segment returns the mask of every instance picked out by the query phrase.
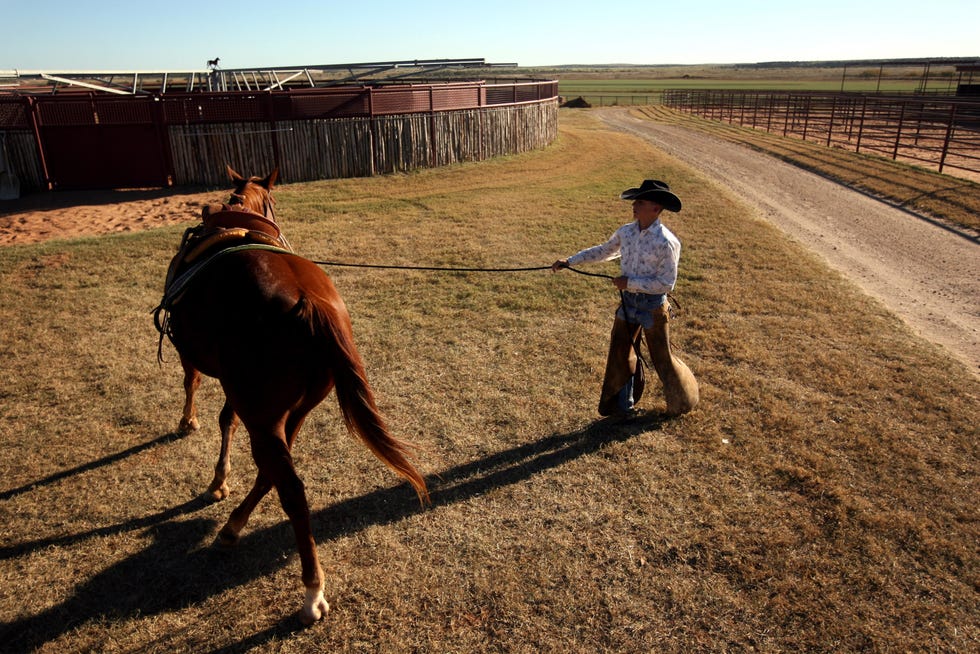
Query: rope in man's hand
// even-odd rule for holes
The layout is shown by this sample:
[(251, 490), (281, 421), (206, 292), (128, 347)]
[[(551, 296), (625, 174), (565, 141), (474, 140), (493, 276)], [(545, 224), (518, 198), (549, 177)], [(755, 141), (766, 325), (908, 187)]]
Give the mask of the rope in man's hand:
[[(549, 266), (484, 268), (470, 267), (451, 267), (381, 264), (370, 264), (333, 261), (322, 261), (312, 260), (315, 264), (327, 266), (384, 269), (453, 272), (489, 272), (498, 273), (535, 271), (548, 270), (557, 271), (556, 266), (558, 262)], [(588, 272), (576, 269), (565, 263), (559, 268), (565, 268), (582, 275), (614, 279), (612, 275)]]
[[(561, 259), (548, 266), (518, 267), (481, 268), (471, 267), (448, 267), (381, 264), (367, 264), (332, 261), (321, 261), (313, 260), (313, 263), (324, 266), (387, 269), (450, 272), (485, 272), (502, 273), (550, 270), (557, 272), (562, 269), (566, 269), (581, 275), (609, 279), (614, 282), (618, 279), (626, 279), (608, 274), (591, 272), (586, 271), (575, 268), (568, 264), (567, 260)], [(680, 309), (680, 305), (676, 301), (672, 295), (668, 293), (667, 296), (671, 303)], [(670, 312), (673, 314), (673, 305)]]

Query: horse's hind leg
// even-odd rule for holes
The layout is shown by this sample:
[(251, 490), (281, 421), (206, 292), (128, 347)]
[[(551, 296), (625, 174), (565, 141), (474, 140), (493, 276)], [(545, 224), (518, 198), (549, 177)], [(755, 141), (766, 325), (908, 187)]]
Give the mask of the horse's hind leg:
[(184, 378), (183, 383), (185, 394), (185, 402), (178, 430), (180, 434), (187, 434), (196, 430), (199, 428), (199, 422), (197, 418), (196, 406), (194, 400), (196, 392), (201, 382), (201, 373), (182, 357), (180, 359), (184, 372)]
[[(229, 546), (236, 544), (251, 514), (265, 495), (270, 491), (273, 485), (263, 472), (260, 466), (259, 471), (252, 488), (241, 503), (232, 512), (218, 536), (219, 541), (224, 545)], [(291, 450), (292, 445), (306, 415), (294, 413), (286, 421), (287, 435), (287, 452)], [(222, 413), (223, 420), (228, 410), (235, 419), (237, 427), (237, 417), (227, 401)], [(222, 456), (224, 457), (233, 432), (233, 428), (226, 442), (223, 438), (222, 449)], [(216, 480), (218, 474), (216, 467)], [(219, 459), (219, 467), (222, 465)]]
[(218, 534), (218, 540), (222, 545), (231, 546), (237, 543), (241, 533), (248, 521), (249, 517), (263, 497), (271, 490), (272, 484), (266, 476), (260, 469), (252, 488), (241, 503), (233, 510), (224, 526)]
[(207, 491), (213, 500), (218, 501), (225, 499), (231, 493), (226, 481), (231, 469), (230, 456), (230, 446), (239, 421), (238, 417), (227, 399), (219, 415), (219, 424), (221, 435), (221, 442), (219, 458), (215, 468), (214, 478)]
[(318, 558), (315, 541), (313, 537), (309, 508), (302, 483), (295, 471), (290, 460), (281, 460), (285, 464), (278, 464), (276, 487), (283, 508), (289, 518), (293, 528), (302, 569), (302, 579), (305, 589), (305, 598), (300, 617), (304, 624), (311, 624), (319, 619), (329, 610), (329, 606), (323, 595), (324, 577)]
[[(300, 616), (304, 624), (311, 624), (320, 619), (330, 608), (323, 595), (324, 577), (318, 558), (316, 547), (312, 532), (310, 512), (303, 484), (295, 470), (286, 439), (251, 433), (253, 456), (260, 471), (259, 479), (267, 480), (275, 486), (283, 509), (289, 518), (293, 528), (302, 569), (302, 580), (306, 591), (304, 603)], [(258, 483), (254, 491), (259, 490)]]

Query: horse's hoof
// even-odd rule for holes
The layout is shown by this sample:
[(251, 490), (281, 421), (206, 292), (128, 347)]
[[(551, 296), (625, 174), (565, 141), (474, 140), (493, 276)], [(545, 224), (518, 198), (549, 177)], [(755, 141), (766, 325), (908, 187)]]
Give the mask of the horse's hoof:
[(299, 616), (302, 623), (307, 626), (312, 625), (323, 617), (329, 610), (329, 604), (325, 599), (321, 590), (307, 589), (303, 608)]
[(219, 532), (216, 539), (216, 543), (221, 547), (230, 548), (236, 546), (240, 538), (238, 533), (226, 525)]
[(206, 496), (215, 502), (219, 502), (227, 498), (230, 494), (230, 490), (226, 482), (217, 487), (213, 483), (208, 488)]
[(182, 419), (179, 424), (178, 431), (181, 435), (186, 435), (191, 433), (199, 429), (199, 422), (196, 418), (188, 420)]

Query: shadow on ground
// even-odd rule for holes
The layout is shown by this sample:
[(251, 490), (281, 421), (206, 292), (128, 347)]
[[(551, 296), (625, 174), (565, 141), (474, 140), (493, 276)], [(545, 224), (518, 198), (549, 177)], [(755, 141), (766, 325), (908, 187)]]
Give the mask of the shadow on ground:
[[(54, 545), (69, 546), (94, 536), (141, 531), (152, 538), (152, 544), (137, 554), (116, 563), (78, 587), (69, 599), (37, 615), (0, 624), (0, 642), (4, 651), (30, 651), (87, 622), (101, 620), (115, 621), (179, 610), (275, 572), (285, 564), (295, 547), (289, 522), (244, 534), (233, 556), (209, 544), (219, 526), (212, 519), (194, 518), (176, 520), (207, 506), (200, 498), (154, 515), (58, 539), (20, 543), (4, 549), (2, 558), (10, 558)], [(434, 506), (447, 505), (480, 496), (491, 490), (512, 485), (596, 451), (609, 443), (625, 441), (639, 434), (661, 428), (664, 417), (650, 414), (625, 425), (601, 421), (573, 433), (554, 435), (445, 470), (429, 478)], [(321, 546), (369, 527), (394, 523), (424, 510), (407, 483), (346, 500), (313, 513), (314, 537)], [(225, 647), (221, 651), (244, 651), (300, 628), (296, 615), (288, 615), (281, 623)], [(297, 568), (297, 599), (300, 591), (299, 572)], [(152, 442), (173, 440), (169, 435)], [(41, 580), (23, 582), (38, 584)]]

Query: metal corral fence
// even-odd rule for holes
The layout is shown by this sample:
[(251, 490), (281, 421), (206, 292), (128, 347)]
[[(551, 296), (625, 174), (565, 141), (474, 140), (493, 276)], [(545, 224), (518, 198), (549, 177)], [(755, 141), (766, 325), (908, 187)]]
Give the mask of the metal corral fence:
[(558, 106), (557, 80), (492, 84), (480, 82), (344, 87), (281, 91), (166, 94), (150, 96), (118, 96), (93, 93), (0, 97), (0, 145), (8, 170), (18, 177), (22, 190), (157, 187), (173, 185), (218, 185), (226, 182), (226, 163), (247, 174), (279, 167), (282, 180), (291, 182), (381, 174), (489, 158), (544, 147), (557, 136)]
[(980, 174), (980, 99), (940, 96), (908, 95), (891, 96), (844, 93), (714, 90), (666, 90), (663, 95), (663, 105), (705, 118), (823, 143), (828, 146), (910, 161), (941, 172), (953, 169)]

